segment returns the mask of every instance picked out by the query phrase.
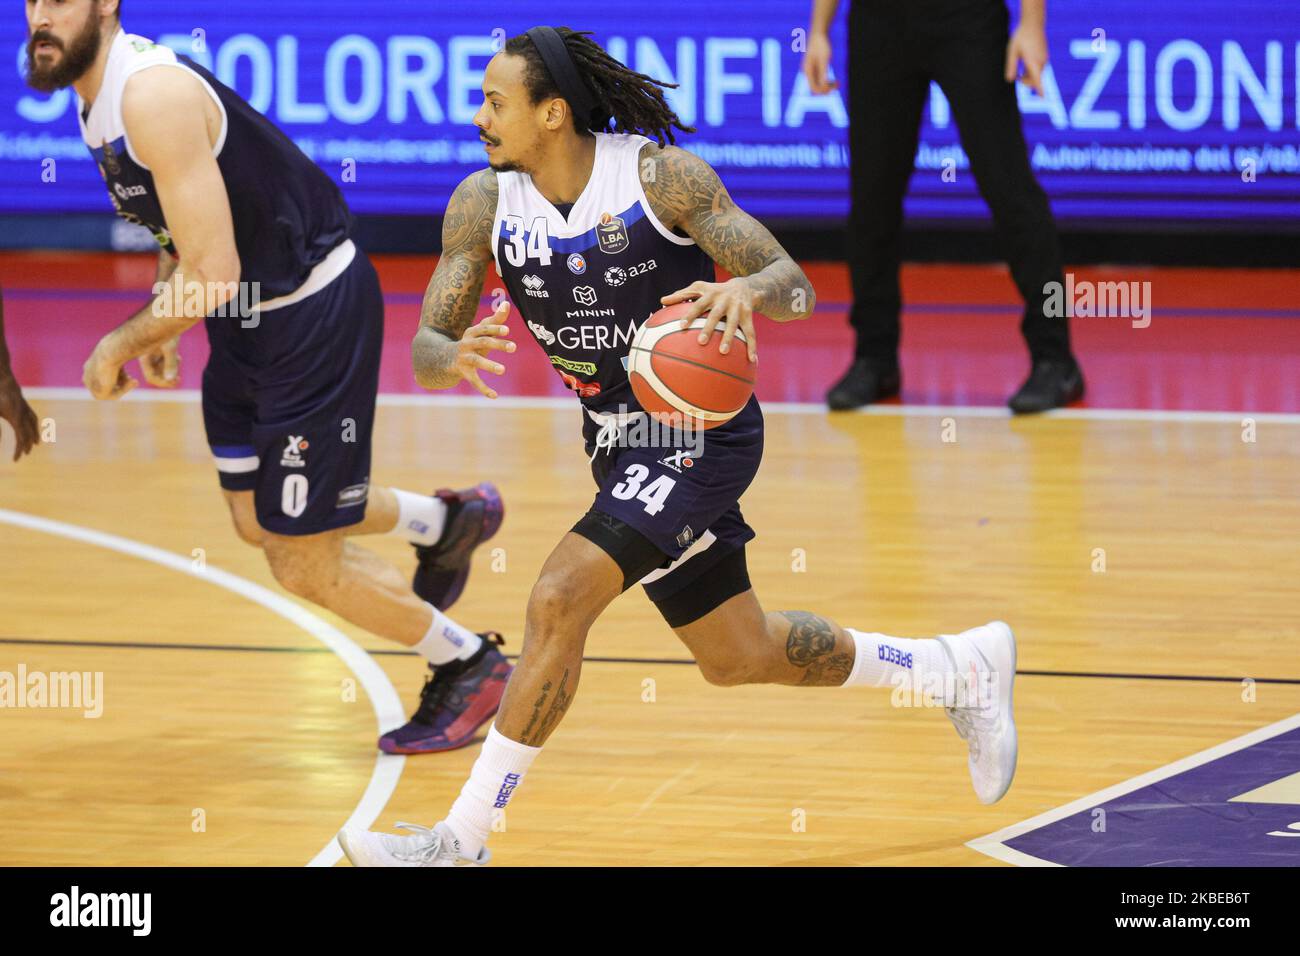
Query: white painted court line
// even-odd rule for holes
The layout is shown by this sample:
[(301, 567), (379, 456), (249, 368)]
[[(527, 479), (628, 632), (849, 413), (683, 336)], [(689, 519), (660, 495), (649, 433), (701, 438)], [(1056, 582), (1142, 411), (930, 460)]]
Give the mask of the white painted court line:
[[(1300, 413), (1134, 409), (1064, 408), (1047, 412), (1039, 417), (1091, 420), (1194, 422), (1227, 422), (1239, 424), (1246, 418), (1265, 423), (1300, 425)], [(476, 395), (380, 393), (377, 404), (384, 407), (435, 407), (489, 409), (543, 409), (578, 410), (578, 400), (565, 396), (503, 396), (493, 401)], [(835, 416), (856, 414), (884, 416), (1012, 418), (1006, 406), (947, 406), (882, 404), (869, 406), (850, 412), (837, 412)], [(169, 390), (138, 388), (121, 400), (127, 402), (198, 403), (200, 396), (199, 390)], [(23, 391), (30, 399), (93, 401), (85, 389), (65, 387), (31, 387)], [(827, 416), (831, 414), (822, 403), (766, 402), (762, 406), (765, 413), (778, 414)]]
[[(194, 567), (192, 559), (120, 536), (7, 509), (0, 509), (0, 522), (91, 544), (142, 559), (216, 585), (262, 606), (306, 631), (336, 654), (359, 680), (371, 702), (381, 734), (405, 722), (405, 714), (395, 688), (373, 658), (338, 629), (294, 602), (260, 585), (209, 565), (202, 572)], [(405, 757), (380, 753), (363, 796), (345, 824), (369, 828), (386, 806), (399, 781), (405, 762)], [(342, 858), (342, 852), (334, 836), (313, 858), (307, 866), (331, 866)]]
[(1088, 811), (1106, 802), (1270, 738), (1300, 727), (1300, 713), (1138, 776), (996, 832), (967, 842), (966, 846), (1002, 861), (1022, 866), (1056, 866), (1060, 865), (1006, 846), (1005, 841), (1078, 813)]

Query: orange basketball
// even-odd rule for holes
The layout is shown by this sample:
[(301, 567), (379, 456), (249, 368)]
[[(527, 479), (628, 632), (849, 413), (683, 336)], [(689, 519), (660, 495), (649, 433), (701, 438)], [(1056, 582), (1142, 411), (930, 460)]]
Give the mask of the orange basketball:
[(637, 332), (631, 344), (628, 371), (634, 394), (644, 409), (654, 418), (666, 424), (708, 429), (725, 423), (741, 411), (753, 393), (756, 367), (749, 361), (743, 332), (737, 330), (729, 354), (718, 351), (723, 328), (716, 329), (707, 344), (700, 345), (697, 339), (706, 319), (697, 317), (687, 329), (681, 329), (680, 322), (693, 303), (683, 302), (668, 306), (654, 313)]

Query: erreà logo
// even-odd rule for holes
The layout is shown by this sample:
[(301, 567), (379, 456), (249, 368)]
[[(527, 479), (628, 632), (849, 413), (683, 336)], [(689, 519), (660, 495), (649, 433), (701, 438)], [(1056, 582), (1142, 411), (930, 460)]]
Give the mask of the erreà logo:
[(521, 281), (525, 288), (525, 293), (530, 296), (544, 298), (549, 298), (549, 292), (543, 289), (544, 281), (538, 275), (528, 274), (522, 277)]

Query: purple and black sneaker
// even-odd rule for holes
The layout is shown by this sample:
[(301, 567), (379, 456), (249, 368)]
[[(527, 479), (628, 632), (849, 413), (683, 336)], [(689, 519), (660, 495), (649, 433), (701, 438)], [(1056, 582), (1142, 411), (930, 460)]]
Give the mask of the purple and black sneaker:
[(379, 738), (379, 749), (390, 754), (422, 754), (457, 749), (472, 742), (478, 729), (496, 714), (513, 667), (498, 649), (503, 642), (502, 636), (494, 631), (481, 634), (484, 643), (470, 659), (430, 667), (430, 673), (421, 692), (419, 708), (407, 724)]
[(436, 544), (428, 546), (414, 545), (419, 560), (412, 584), (413, 591), (421, 598), (440, 610), (448, 610), (463, 592), (470, 570), (472, 554), (476, 547), (493, 537), (501, 525), (505, 508), (497, 486), (486, 482), (470, 488), (457, 491), (439, 489), (434, 495), (445, 503), (448, 510), (442, 535)]

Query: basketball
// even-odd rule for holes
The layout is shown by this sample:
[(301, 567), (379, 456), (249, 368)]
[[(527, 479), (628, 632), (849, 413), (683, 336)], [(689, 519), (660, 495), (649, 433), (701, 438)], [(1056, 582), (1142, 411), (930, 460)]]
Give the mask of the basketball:
[(685, 330), (679, 324), (693, 303), (681, 302), (660, 309), (647, 320), (634, 337), (629, 354), (628, 373), (635, 396), (647, 413), (663, 423), (679, 423), (695, 428), (709, 429), (727, 422), (743, 409), (753, 394), (756, 367), (748, 360), (745, 335), (737, 329), (732, 349), (725, 355), (718, 350), (723, 328), (717, 328), (706, 344), (699, 344), (698, 336), (707, 319), (698, 316)]

